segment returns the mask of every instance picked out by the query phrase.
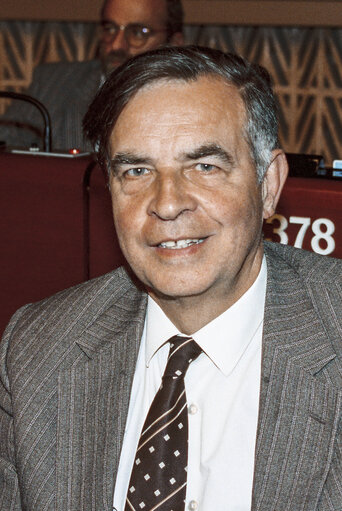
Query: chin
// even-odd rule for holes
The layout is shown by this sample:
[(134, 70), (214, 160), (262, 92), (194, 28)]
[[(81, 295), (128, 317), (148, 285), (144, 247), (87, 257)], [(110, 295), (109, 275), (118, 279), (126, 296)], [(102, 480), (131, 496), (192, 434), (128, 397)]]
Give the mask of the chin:
[(208, 283), (196, 282), (189, 282), (185, 283), (180, 280), (174, 278), (171, 280), (162, 282), (150, 281), (146, 286), (150, 293), (151, 294), (161, 298), (175, 299), (182, 298), (186, 298), (198, 296), (202, 295), (212, 287)]

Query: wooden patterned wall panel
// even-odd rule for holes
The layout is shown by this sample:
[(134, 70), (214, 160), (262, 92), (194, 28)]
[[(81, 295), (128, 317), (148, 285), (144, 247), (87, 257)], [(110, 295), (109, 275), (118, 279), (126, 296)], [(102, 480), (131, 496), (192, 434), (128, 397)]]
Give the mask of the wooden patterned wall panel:
[[(204, 45), (238, 53), (257, 63), (264, 65), (272, 75), (279, 105), (280, 115), (280, 139), (285, 150), (291, 152), (302, 152), (323, 154), (328, 164), (334, 159), (342, 156), (342, 29), (334, 28), (305, 28), (230, 26), (187, 26), (185, 30), (187, 42)], [(19, 91), (24, 89), (31, 80), (33, 67), (43, 62), (83, 60), (94, 57), (96, 50), (96, 27), (93, 23), (46, 22), (0, 22), (0, 88)], [(5, 103), (2, 99), (0, 106), (3, 112)]]
[(33, 42), (31, 27), (30, 23), (7, 23), (2, 22), (0, 25), (0, 65), (1, 89), (21, 90), (30, 83), (31, 75), (33, 66), (32, 51), (32, 40)]
[(238, 53), (266, 67), (272, 76), (280, 110), (280, 139), (284, 149), (290, 152), (322, 153), (329, 165), (334, 158), (342, 157), (342, 30), (338, 29), (307, 28), (239, 27), (208, 27), (201, 29), (190, 27), (187, 32), (188, 37), (198, 43)]
[[(29, 85), (34, 67), (42, 63), (58, 61), (66, 61), (85, 60), (94, 57), (97, 45), (95, 24), (91, 23), (15, 22), (0, 22), (0, 89), (5, 90), (22, 91)], [(5, 109), (5, 100), (0, 101), (0, 113)]]

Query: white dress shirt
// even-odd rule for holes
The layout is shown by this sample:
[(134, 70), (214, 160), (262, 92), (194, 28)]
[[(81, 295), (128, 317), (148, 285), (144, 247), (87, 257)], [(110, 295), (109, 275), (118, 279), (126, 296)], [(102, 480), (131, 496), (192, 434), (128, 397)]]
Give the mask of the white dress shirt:
[[(266, 263), (264, 258), (258, 277), (252, 286), (235, 304), (192, 336), (204, 352), (190, 365), (185, 378), (185, 384), (189, 415), (189, 446), (188, 477), (185, 509), (203, 511), (218, 509), (233, 511), (250, 511), (251, 501), (260, 386), (262, 331), (266, 285)], [(141, 430), (151, 403), (160, 385), (167, 360), (169, 345), (164, 343), (173, 335), (181, 334), (156, 303), (149, 297), (144, 329), (131, 392), (129, 409), (114, 495), (114, 508), (118, 511), (124, 510), (127, 491), (133, 463)]]

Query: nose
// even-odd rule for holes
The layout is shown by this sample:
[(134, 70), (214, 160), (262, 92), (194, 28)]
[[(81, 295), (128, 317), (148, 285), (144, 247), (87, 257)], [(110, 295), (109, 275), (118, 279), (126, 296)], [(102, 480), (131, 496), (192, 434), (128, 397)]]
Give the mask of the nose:
[(149, 214), (157, 217), (162, 220), (174, 220), (186, 212), (191, 212), (195, 210), (197, 206), (196, 199), (191, 193), (188, 186), (180, 176), (169, 175), (167, 176), (159, 176), (154, 185), (153, 196), (150, 202), (148, 210)]
[(112, 39), (109, 44), (111, 50), (126, 50), (128, 49), (128, 45), (125, 37), (124, 30), (124, 29), (120, 27), (118, 31), (114, 37)]

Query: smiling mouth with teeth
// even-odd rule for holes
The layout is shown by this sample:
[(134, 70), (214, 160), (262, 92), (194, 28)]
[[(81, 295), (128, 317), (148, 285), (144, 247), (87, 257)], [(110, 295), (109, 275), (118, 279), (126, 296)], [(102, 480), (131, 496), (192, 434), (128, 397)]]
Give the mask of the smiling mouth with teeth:
[(186, 239), (175, 241), (169, 241), (163, 242), (158, 245), (158, 247), (170, 249), (183, 249), (195, 244), (199, 244), (203, 242), (206, 238), (201, 238), (199, 239)]

